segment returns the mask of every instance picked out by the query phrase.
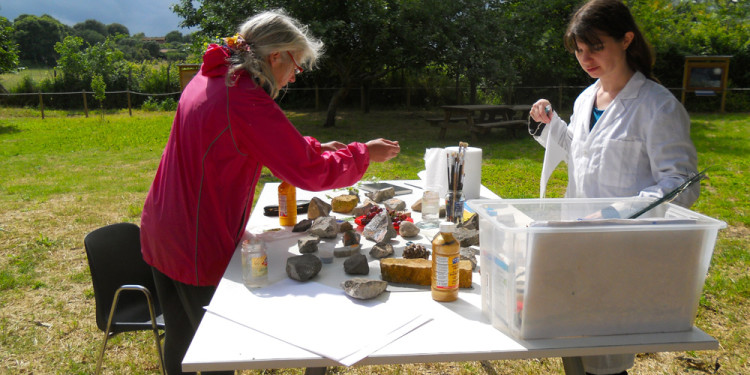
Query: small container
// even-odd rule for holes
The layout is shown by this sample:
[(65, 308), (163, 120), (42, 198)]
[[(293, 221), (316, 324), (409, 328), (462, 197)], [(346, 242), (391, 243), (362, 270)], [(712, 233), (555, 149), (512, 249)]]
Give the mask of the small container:
[(450, 222), (440, 222), (440, 232), (432, 242), (432, 262), (431, 293), (434, 300), (441, 302), (449, 302), (454, 301), (458, 298), (459, 278), (460, 246), (458, 242), (453, 236), (457, 224)]
[(259, 288), (268, 284), (268, 267), (266, 247), (264, 242), (258, 239), (254, 238), (252, 239), (243, 241), (241, 253), (242, 257), (243, 279), (244, 284), (250, 288)]
[(437, 228), (439, 224), (440, 198), (436, 188), (432, 188), (428, 187), (423, 193), (421, 211), (422, 220), (416, 224), (420, 229), (430, 229)]
[(461, 189), (454, 191), (449, 190), (445, 198), (446, 206), (446, 220), (453, 223), (457, 224), (461, 222), (463, 217), (465, 198)]
[(283, 181), (278, 188), (279, 212), (279, 221), (281, 226), (293, 226), (297, 224), (297, 214), (296, 191), (296, 187), (285, 181)]
[(329, 264), (333, 262), (334, 254), (334, 250), (336, 241), (332, 240), (321, 240), (318, 245), (318, 254), (320, 259), (322, 263)]

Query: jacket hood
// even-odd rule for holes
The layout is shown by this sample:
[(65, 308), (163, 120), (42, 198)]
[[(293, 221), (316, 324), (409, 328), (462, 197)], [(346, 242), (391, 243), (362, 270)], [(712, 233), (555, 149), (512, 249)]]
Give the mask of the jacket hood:
[(203, 63), (201, 67), (201, 73), (206, 76), (211, 77), (226, 75), (229, 68), (229, 64), (227, 60), (230, 56), (230, 52), (225, 47), (214, 44), (210, 44), (207, 49), (203, 57)]

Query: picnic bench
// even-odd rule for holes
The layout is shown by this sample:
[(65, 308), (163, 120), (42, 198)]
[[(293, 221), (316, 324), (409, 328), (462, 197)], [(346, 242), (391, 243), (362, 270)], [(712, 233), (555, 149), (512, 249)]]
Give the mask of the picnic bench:
[(515, 131), (526, 126), (528, 120), (530, 105), (448, 105), (440, 107), (445, 111), (445, 115), (443, 119), (435, 118), (426, 119), (433, 126), (440, 128), (439, 139), (443, 140), (449, 126), (461, 125), (464, 121), (471, 135), (473, 141), (478, 141), (478, 135), (486, 135), (491, 129), (498, 128), (504, 128), (510, 131), (513, 137), (517, 136)]

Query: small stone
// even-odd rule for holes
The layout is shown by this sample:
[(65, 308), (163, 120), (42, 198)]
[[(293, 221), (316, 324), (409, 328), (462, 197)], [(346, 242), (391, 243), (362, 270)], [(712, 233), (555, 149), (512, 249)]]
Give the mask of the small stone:
[(387, 242), (394, 238), (397, 234), (391, 223), (391, 219), (387, 212), (384, 210), (371, 219), (372, 220), (364, 227), (362, 235), (367, 239), (377, 243), (382, 242)]
[(326, 216), (322, 216), (315, 219), (311, 227), (308, 232), (313, 235), (317, 236), (321, 238), (333, 238), (337, 237), (338, 231), (338, 223), (334, 217)]
[(419, 259), (417, 258), (425, 259), (429, 259), (430, 251), (426, 249), (424, 245), (418, 244), (412, 243), (414, 242), (408, 241), (402, 253), (402, 257), (406, 259)]
[(386, 281), (361, 278), (352, 278), (341, 283), (341, 286), (350, 297), (363, 300), (375, 298), (381, 294), (386, 290), (388, 284)]
[(355, 195), (345, 194), (333, 198), (331, 204), (333, 212), (342, 213), (348, 213), (352, 211), (356, 206), (359, 200), (358, 196)]
[(308, 219), (315, 219), (319, 217), (329, 216), (332, 208), (331, 205), (323, 201), (319, 198), (313, 197), (310, 202), (307, 215)]
[(355, 254), (347, 258), (344, 262), (344, 269), (347, 274), (356, 275), (365, 275), (369, 274), (369, 266), (368, 261), (366, 256), (362, 254)]
[(396, 198), (393, 198), (386, 200), (383, 204), (388, 210), (393, 211), (402, 211), (406, 208), (406, 204), (403, 200)]
[(348, 246), (358, 244), (360, 244), (361, 235), (354, 230), (353, 229), (343, 233), (343, 242), (344, 246)]
[(372, 199), (374, 202), (379, 203), (394, 197), (395, 195), (395, 190), (392, 186), (388, 188), (379, 190), (374, 192), (366, 193), (366, 196)]
[(377, 204), (368, 198), (360, 205), (354, 208), (351, 213), (352, 216), (357, 217), (364, 215), (365, 215), (370, 212), (371, 207), (375, 206)]
[(376, 243), (371, 249), (369, 253), (373, 258), (379, 259), (384, 258), (390, 256), (394, 254), (394, 249), (392, 245), (388, 243)]
[(410, 208), (413, 211), (422, 213), (421, 212), (422, 204), (422, 200), (421, 198), (415, 202)]
[(462, 222), (457, 225), (458, 228), (463, 228), (473, 230), (479, 230), (479, 216), (475, 213), (473, 213), (470, 218)]
[(349, 222), (347, 221), (345, 221), (339, 224), (339, 232), (342, 233), (347, 232), (345, 231), (351, 230), (353, 229), (353, 225)]
[(291, 278), (298, 281), (306, 281), (312, 278), (318, 274), (322, 268), (322, 262), (317, 256), (310, 254), (305, 254), (297, 256), (292, 256), (287, 259), (286, 266), (286, 273)]
[(298, 239), (298, 246), (300, 254), (311, 253), (318, 251), (318, 246), (317, 246), (320, 241), (319, 237), (315, 236), (308, 235)]
[(476, 269), (477, 265), (477, 250), (472, 247), (463, 247), (461, 248), (460, 249), (460, 260), (466, 260), (470, 262), (471, 264), (472, 271)]
[(454, 233), (454, 238), (459, 241), (461, 247), (469, 247), (475, 245), (479, 245), (479, 231), (474, 229), (468, 229), (461, 227), (457, 227)]
[(416, 226), (413, 222), (406, 221), (402, 221), (399, 226), (399, 233), (402, 237), (407, 238), (413, 237), (417, 236), (420, 232), (420, 228)]
[(302, 220), (296, 224), (294, 226), (292, 231), (295, 232), (304, 232), (308, 230), (311, 227), (313, 220), (309, 219), (304, 219)]

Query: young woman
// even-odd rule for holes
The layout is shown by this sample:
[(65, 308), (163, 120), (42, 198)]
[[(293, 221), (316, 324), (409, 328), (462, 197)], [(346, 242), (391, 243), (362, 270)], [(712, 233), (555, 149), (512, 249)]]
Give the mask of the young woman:
[[(564, 38), (565, 47), (575, 55), (582, 69), (596, 81), (579, 95), (574, 104), (574, 111), (568, 125), (559, 117), (546, 99), (540, 99), (532, 107), (530, 115), (540, 126), (531, 125), (529, 130), (542, 145), (552, 144), (565, 150), (568, 168), (568, 183), (566, 197), (575, 198), (619, 197), (636, 196), (661, 197), (680, 185), (697, 172), (697, 154), (690, 137), (690, 121), (686, 110), (669, 91), (658, 83), (652, 74), (653, 59), (650, 48), (637, 26), (628, 8), (620, 0), (592, 0), (587, 2), (573, 15)], [(625, 373), (634, 363), (634, 355), (585, 356), (584, 365), (587, 373), (600, 374)], [(688, 207), (698, 199), (700, 185), (694, 184), (673, 202)]]
[(181, 362), (204, 313), (203, 307), (208, 304), (243, 233), (250, 216), (255, 188), (264, 165), (279, 178), (303, 189), (316, 191), (349, 186), (360, 180), (371, 162), (384, 162), (396, 156), (400, 150), (398, 143), (383, 139), (346, 145), (339, 142), (320, 143), (313, 138), (301, 135), (272, 99), (306, 67), (314, 66), (323, 44), (308, 34), (307, 29), (281, 12), (266, 12), (252, 17), (240, 26), (237, 36), (226, 38), (226, 46), (209, 45), (200, 70), (183, 91), (169, 138), (154, 180), (145, 202), (141, 220), (141, 241), (144, 260), (152, 266), (166, 326), (165, 363), (170, 375), (181, 373)]

